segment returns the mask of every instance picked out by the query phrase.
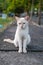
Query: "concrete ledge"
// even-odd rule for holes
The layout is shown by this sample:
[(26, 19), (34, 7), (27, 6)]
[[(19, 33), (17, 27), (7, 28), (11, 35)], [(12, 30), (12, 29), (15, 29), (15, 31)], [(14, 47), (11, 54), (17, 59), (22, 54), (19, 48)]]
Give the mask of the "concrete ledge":
[[(27, 46), (27, 51), (30, 52), (28, 51), (33, 52), (43, 52), (43, 28), (38, 27), (36, 26), (30, 25), (30, 30), (31, 40), (32, 38), (30, 45)], [(3, 43), (3, 39), (7, 38), (5, 37), (12, 39), (13, 39), (16, 29), (16, 25), (15, 27), (12, 23), (12, 25), (8, 26), (6, 30), (5, 30), (0, 34), (3, 36), (0, 36), (0, 51), (18, 51), (18, 48), (17, 48), (12, 44), (4, 42)]]

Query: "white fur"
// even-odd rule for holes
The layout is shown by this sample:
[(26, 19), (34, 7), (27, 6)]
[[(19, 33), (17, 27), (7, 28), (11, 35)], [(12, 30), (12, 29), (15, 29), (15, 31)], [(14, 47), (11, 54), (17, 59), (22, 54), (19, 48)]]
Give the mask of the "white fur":
[[(13, 41), (9, 39), (6, 40), (5, 38), (4, 41), (7, 41), (8, 43), (8, 41), (12, 43), (14, 43), (14, 44), (16, 47), (19, 46), (19, 50), (18, 51), (19, 53), (23, 52), (26, 53), (27, 52), (26, 48), (27, 44), (29, 44), (31, 40), (29, 32), (28, 21), (24, 18), (17, 18), (17, 29), (15, 35), (15, 37)], [(23, 50), (22, 48), (23, 45)]]

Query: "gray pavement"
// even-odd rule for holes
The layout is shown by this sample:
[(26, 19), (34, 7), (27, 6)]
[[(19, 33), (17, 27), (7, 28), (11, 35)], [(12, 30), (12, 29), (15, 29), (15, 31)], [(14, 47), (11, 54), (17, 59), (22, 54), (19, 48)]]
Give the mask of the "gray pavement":
[(20, 54), (17, 52), (0, 52), (0, 65), (43, 65), (43, 52), (28, 52), (28, 54)]
[[(38, 24), (38, 16), (34, 16), (36, 15), (32, 16), (32, 20), (36, 23)], [(42, 15), (40, 22), (41, 20), (40, 24), (41, 23), (42, 26), (43, 24), (43, 17)]]

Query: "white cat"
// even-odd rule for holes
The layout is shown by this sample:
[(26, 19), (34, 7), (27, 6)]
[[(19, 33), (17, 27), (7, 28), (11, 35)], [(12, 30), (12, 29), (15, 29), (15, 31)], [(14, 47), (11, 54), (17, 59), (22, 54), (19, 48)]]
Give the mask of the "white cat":
[(26, 53), (27, 52), (26, 48), (27, 44), (29, 44), (31, 40), (31, 38), (29, 32), (29, 28), (28, 24), (29, 22), (27, 20), (28, 17), (21, 18), (17, 17), (15, 17), (17, 21), (17, 30), (16, 31), (14, 40), (9, 39), (5, 39), (3, 40), (11, 43), (15, 43), (14, 44), (16, 47), (19, 46), (19, 50), (18, 51), (19, 53), (23, 52)]

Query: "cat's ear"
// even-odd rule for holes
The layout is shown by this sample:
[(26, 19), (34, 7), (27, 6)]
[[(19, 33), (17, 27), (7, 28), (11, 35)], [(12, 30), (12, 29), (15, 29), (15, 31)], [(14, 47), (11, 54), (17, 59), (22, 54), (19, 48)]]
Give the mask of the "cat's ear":
[(24, 17), (27, 21), (29, 20), (29, 16), (28, 15)]
[(18, 22), (19, 18), (19, 17), (15, 16), (15, 18)]

